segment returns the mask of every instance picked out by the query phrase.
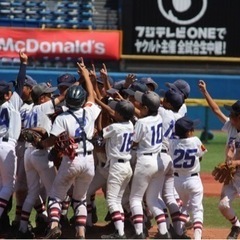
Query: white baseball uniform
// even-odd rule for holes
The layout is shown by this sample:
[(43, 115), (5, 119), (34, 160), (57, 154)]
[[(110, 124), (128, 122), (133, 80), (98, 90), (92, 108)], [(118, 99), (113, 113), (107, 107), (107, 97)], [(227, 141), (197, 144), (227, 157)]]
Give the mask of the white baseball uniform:
[[(26, 147), (25, 146), (25, 141), (20, 139), (17, 143), (16, 149), (17, 161), (17, 175), (15, 188), (16, 200), (16, 217), (20, 217), (21, 216), (22, 206), (27, 195), (28, 188), (27, 185), (26, 175), (24, 165), (24, 155)], [(30, 104), (24, 103), (20, 109), (20, 113), (22, 121), (22, 126), (24, 121), (26, 115), (29, 113), (33, 106), (33, 103)]]
[[(237, 224), (237, 221), (239, 225), (239, 223), (238, 219), (234, 210), (231, 203), (236, 197), (239, 197), (240, 191), (240, 168), (238, 167), (233, 179), (229, 184), (224, 184), (221, 191), (221, 198), (219, 204), (219, 209), (225, 218), (229, 220), (233, 226)], [(230, 121), (229, 119), (227, 120), (222, 128), (222, 130), (228, 133), (226, 146), (229, 144), (234, 143), (234, 144), (236, 151), (237, 156), (236, 157), (239, 161), (240, 157), (239, 155), (240, 145), (240, 134), (235, 127), (232, 126)]]
[(132, 169), (130, 163), (131, 156), (130, 152), (132, 144), (133, 129), (133, 125), (131, 121), (127, 121), (129, 122), (114, 123), (108, 126), (103, 129), (103, 136), (106, 141), (106, 145), (107, 163), (105, 164), (110, 164), (108, 177), (107, 182), (107, 197), (106, 197), (109, 210), (116, 229), (121, 236), (124, 235), (124, 211), (122, 205), (122, 200), (124, 192), (131, 178), (132, 174)]
[(182, 117), (186, 115), (187, 113), (187, 107), (185, 103), (183, 103), (178, 112)]
[[(50, 216), (53, 221), (59, 221), (61, 209), (61, 203), (64, 199), (71, 185), (73, 184), (73, 192), (72, 199), (75, 216), (76, 226), (85, 226), (87, 213), (86, 204), (86, 194), (90, 183), (94, 175), (94, 161), (92, 152), (94, 147), (90, 141), (92, 138), (94, 131), (94, 124), (101, 110), (97, 105), (90, 102), (85, 104), (84, 110), (81, 107), (79, 110), (73, 111), (73, 114), (82, 122), (87, 139), (86, 142), (86, 155), (84, 155), (84, 146), (83, 141), (78, 142), (78, 147), (76, 157), (71, 161), (68, 156), (63, 156), (63, 158), (56, 177), (51, 191), (49, 204)], [(67, 111), (57, 116), (54, 122), (50, 133), (55, 136), (59, 136), (62, 132), (67, 131), (70, 137), (80, 137), (82, 130), (82, 126), (80, 126), (77, 120)], [(85, 119), (83, 119), (83, 110), (85, 113)]]
[[(138, 120), (135, 125), (134, 132), (133, 141), (138, 143), (137, 150), (137, 160), (132, 181), (131, 190), (129, 200), (132, 214), (132, 218), (134, 225), (137, 236), (138, 235), (143, 233), (143, 210), (142, 205), (143, 197), (146, 191), (146, 202), (150, 210), (154, 215), (156, 220), (160, 222), (164, 218), (164, 214), (161, 210), (163, 207), (163, 202), (158, 201), (158, 196), (159, 192), (163, 185), (163, 181), (161, 181), (164, 168), (160, 159), (160, 153), (162, 146), (162, 117), (158, 114), (154, 116), (149, 116), (139, 119)], [(166, 232), (167, 232), (166, 226), (165, 228)]]
[[(48, 157), (49, 149), (37, 149), (29, 143), (25, 143), (27, 148), (24, 155), (24, 165), (26, 174), (28, 189), (28, 194), (24, 202), (22, 209), (21, 219), (19, 231), (26, 232), (27, 226), (31, 211), (40, 193), (41, 182), (44, 186), (47, 194), (49, 194), (56, 174), (55, 168), (52, 162), (48, 162)], [(39, 105), (34, 105), (31, 110), (26, 116), (24, 120), (23, 127), (28, 128), (42, 127), (49, 133), (52, 125), (51, 121), (47, 114), (54, 114), (54, 106), (52, 100), (46, 102)]]
[(109, 166), (104, 167), (107, 160), (107, 158), (105, 149), (105, 145), (101, 147), (104, 149), (100, 149), (98, 146), (94, 148), (94, 153), (93, 151), (95, 163), (95, 174), (91, 182), (87, 192), (87, 209), (88, 213), (87, 218), (87, 226), (91, 226), (93, 225), (92, 218), (92, 213), (94, 206), (95, 208), (95, 203), (93, 199), (92, 200), (92, 196), (95, 196), (96, 191), (102, 188), (102, 189), (105, 194), (106, 190), (106, 187), (109, 170)]
[(0, 217), (4, 210), (7, 205), (10, 198), (13, 193), (15, 184), (16, 176), (16, 170), (17, 166), (16, 155), (15, 147), (20, 134), (21, 128), (21, 119), (19, 110), (22, 104), (22, 101), (19, 95), (14, 91), (9, 101), (4, 102), (0, 107), (0, 174), (1, 178), (0, 183)]
[(174, 181), (175, 187), (180, 197), (183, 202), (182, 208), (191, 214), (193, 222), (194, 234), (195, 239), (201, 239), (201, 236), (197, 233), (200, 229), (200, 233), (202, 232), (203, 218), (203, 207), (202, 203), (203, 195), (203, 187), (201, 179), (199, 174), (200, 170), (200, 159), (207, 151), (198, 137), (194, 136), (189, 138), (181, 139), (174, 139), (170, 140), (169, 151), (173, 161), (174, 175)]
[[(181, 117), (181, 114), (174, 112), (171, 110), (165, 109), (164, 107), (160, 107), (158, 111), (158, 112), (161, 116), (163, 120), (163, 133), (162, 148), (160, 156), (163, 164), (164, 165), (166, 170), (164, 173), (164, 184), (162, 192), (162, 197), (161, 195), (158, 197), (162, 198), (166, 205), (168, 209), (171, 216), (171, 220), (174, 228), (177, 234), (180, 236), (183, 234), (183, 230), (179, 227), (181, 227), (180, 223), (179, 225), (180, 217), (179, 207), (175, 197), (175, 193), (176, 193), (174, 185), (173, 166), (172, 159), (168, 152), (169, 150), (169, 142), (173, 135), (175, 127), (175, 121)], [(170, 220), (168, 218), (168, 214), (165, 214), (168, 225), (170, 224)], [(167, 213), (166, 209), (165, 212)]]
[[(16, 221), (20, 221), (22, 208), (24, 202), (27, 195), (28, 189), (26, 175), (24, 164), (24, 156), (26, 148), (26, 144), (24, 140), (18, 140), (16, 148), (17, 162), (17, 173), (15, 189), (16, 203), (16, 212), (15, 219)], [(24, 103), (20, 109), (20, 113), (22, 121), (22, 127), (24, 124), (24, 120), (31, 110), (33, 106), (33, 103), (27, 104), (29, 103)], [(43, 201), (43, 200), (39, 195), (39, 197), (36, 201), (35, 206), (36, 211), (41, 213), (45, 210), (44, 209), (42, 205)], [(45, 203), (45, 198), (44, 201)]]

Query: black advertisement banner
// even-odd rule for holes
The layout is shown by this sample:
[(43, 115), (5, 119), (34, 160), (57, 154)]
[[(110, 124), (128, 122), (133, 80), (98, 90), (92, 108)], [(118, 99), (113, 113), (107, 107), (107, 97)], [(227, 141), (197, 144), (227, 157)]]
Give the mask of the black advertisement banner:
[(196, 56), (219, 57), (240, 57), (240, 0), (147, 0), (123, 0), (123, 16), (122, 20), (123, 34), (123, 54), (145, 56), (145, 55), (156, 56)]

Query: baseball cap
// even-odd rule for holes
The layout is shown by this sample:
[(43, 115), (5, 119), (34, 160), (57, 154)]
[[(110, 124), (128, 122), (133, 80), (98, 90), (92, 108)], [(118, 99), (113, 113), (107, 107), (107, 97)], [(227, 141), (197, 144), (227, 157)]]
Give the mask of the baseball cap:
[(116, 94), (118, 91), (119, 93), (119, 90), (114, 88), (109, 88), (111, 89), (106, 90), (107, 93), (111, 95)]
[(45, 83), (42, 83), (35, 85), (32, 89), (31, 95), (34, 102), (37, 101), (40, 96), (44, 94), (51, 93), (52, 93), (57, 90), (57, 87), (50, 87)]
[(121, 80), (114, 82), (113, 87), (114, 88), (120, 90), (122, 90), (124, 87), (125, 80)]
[(0, 83), (0, 95), (4, 95), (4, 94), (9, 92), (7, 91), (11, 91), (13, 86), (13, 82), (7, 82), (3, 80), (1, 80)]
[(129, 120), (133, 117), (135, 109), (133, 104), (129, 101), (124, 99), (125, 100), (116, 101), (114, 100), (110, 101), (108, 105), (114, 110), (120, 114), (120, 115), (124, 117), (124, 119)]
[(183, 117), (178, 119), (175, 124), (175, 133), (177, 136), (181, 136), (185, 134), (187, 131), (192, 130), (197, 126), (199, 125), (200, 121), (201, 120), (195, 119), (197, 120), (192, 120), (186, 116)]
[(124, 92), (131, 96), (134, 96), (135, 92), (138, 91), (143, 92), (147, 92), (148, 90), (147, 86), (146, 85), (146, 84), (138, 82), (139, 81), (136, 81), (132, 83), (129, 87), (129, 88), (123, 90), (123, 92)]
[(152, 84), (154, 86), (154, 90), (156, 90), (158, 87), (158, 85), (152, 78), (148, 77), (146, 78), (142, 78), (138, 81), (145, 84), (147, 84), (145, 85)]
[(66, 86), (68, 87), (75, 83), (77, 81), (75, 77), (71, 74), (67, 73), (66, 74), (60, 75), (57, 79), (58, 87), (61, 86)]
[(157, 111), (160, 106), (160, 96), (156, 93), (152, 91), (145, 92), (145, 93), (138, 91), (136, 91), (134, 96), (136, 100), (146, 106), (152, 111)]
[(235, 113), (239, 114), (240, 112), (240, 100), (236, 101), (234, 104), (230, 105), (224, 105), (224, 108), (229, 111)]
[(27, 75), (25, 77), (24, 85), (27, 86), (33, 87), (33, 86), (37, 85), (37, 83), (31, 76)]
[(188, 98), (188, 97), (190, 93), (190, 87), (188, 83), (185, 80), (179, 79), (177, 80), (176, 81), (172, 83), (166, 82), (165, 85), (170, 88), (172, 88), (176, 90), (176, 88), (183, 94), (185, 99)]
[[(108, 75), (108, 80), (111, 86), (115, 85), (114, 84), (114, 80), (109, 76)], [(102, 77), (100, 76), (98, 77), (97, 78), (97, 82), (101, 84), (103, 84), (104, 83)]]
[(178, 91), (180, 90), (175, 90), (171, 88), (169, 89), (164, 93), (164, 97), (166, 100), (166, 101), (170, 103), (174, 109), (178, 109), (184, 102), (184, 100), (183, 95)]

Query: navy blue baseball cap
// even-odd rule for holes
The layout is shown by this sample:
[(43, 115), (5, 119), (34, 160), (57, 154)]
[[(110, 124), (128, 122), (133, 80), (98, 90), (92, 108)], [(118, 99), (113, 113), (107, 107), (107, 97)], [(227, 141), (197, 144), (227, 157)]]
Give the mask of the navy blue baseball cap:
[(124, 119), (129, 120), (134, 116), (134, 112), (135, 110), (134, 106), (130, 101), (123, 99), (124, 100), (117, 101), (113, 100), (109, 102), (108, 106), (109, 106), (114, 110), (120, 114), (120, 115), (124, 117)]
[(67, 73), (62, 75), (61, 75), (57, 78), (57, 82), (58, 86), (57, 84), (58, 88), (60, 86), (65, 86), (69, 87), (70, 86), (76, 82), (77, 82), (77, 79), (71, 74)]
[(119, 80), (115, 82), (114, 83), (113, 88), (120, 90), (124, 89), (125, 80)]
[(171, 104), (174, 109), (177, 109), (181, 107), (184, 102), (184, 98), (181, 92), (180, 93), (178, 89), (174, 90), (175, 89), (171, 88), (166, 91), (162, 90), (160, 90), (160, 94), (163, 95), (167, 102)]
[(25, 77), (24, 85), (27, 86), (32, 87), (36, 85), (37, 85), (37, 83), (31, 76), (27, 75)]
[(136, 100), (146, 106), (149, 110), (154, 111), (158, 110), (158, 109), (160, 106), (160, 96), (156, 93), (152, 91), (148, 91), (144, 93), (139, 91), (136, 91), (134, 96)]
[(12, 91), (13, 86), (13, 82), (7, 82), (3, 80), (1, 80), (0, 83), (0, 96), (5, 95), (3, 94), (10, 92), (8, 91)]
[(45, 83), (42, 83), (35, 85), (32, 89), (31, 95), (34, 102), (36, 102), (39, 98), (41, 95), (49, 93), (52, 93), (57, 90), (57, 87), (50, 87)]
[(198, 126), (200, 122), (200, 120), (196, 119), (197, 120), (192, 120), (186, 116), (183, 117), (178, 119), (175, 124), (175, 135), (180, 136), (182, 136), (187, 132), (191, 130), (194, 130), (196, 126)]
[[(111, 86), (115, 85), (114, 84), (114, 80), (109, 76), (108, 75), (108, 80)], [(100, 75), (98, 78), (97, 76), (97, 83), (103, 84), (103, 80)]]
[(224, 105), (224, 108), (229, 111), (233, 113), (240, 114), (240, 100), (236, 101), (234, 104), (230, 105)]
[(188, 97), (190, 93), (190, 87), (188, 83), (185, 80), (179, 79), (177, 80), (172, 83), (166, 82), (165, 85), (171, 89), (171, 88), (175, 90), (177, 89), (178, 90), (183, 94), (185, 99), (188, 98)]
[(149, 77), (145, 77), (147, 78), (142, 78), (138, 81), (147, 85), (153, 85), (155, 91), (158, 87), (158, 84), (151, 78)]
[(134, 96), (136, 91), (145, 92), (149, 91), (148, 90), (148, 86), (147, 88), (146, 84), (136, 81), (132, 83), (129, 87), (129, 88), (123, 90), (124, 93), (126, 93), (131, 96)]

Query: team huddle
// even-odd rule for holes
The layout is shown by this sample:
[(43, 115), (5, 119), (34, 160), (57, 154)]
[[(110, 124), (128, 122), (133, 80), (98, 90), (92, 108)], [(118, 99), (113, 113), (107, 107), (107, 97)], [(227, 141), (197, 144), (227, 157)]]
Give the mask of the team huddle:
[[(0, 214), (0, 233), (10, 226), (8, 212), (11, 207), (12, 197), (15, 193), (16, 203), (15, 217), (11, 225), (17, 239), (31, 239), (40, 233), (44, 233), (44, 239), (60, 238), (63, 233), (65, 224), (72, 224), (76, 239), (85, 239), (88, 231), (97, 221), (95, 195), (97, 190), (103, 190), (109, 213), (107, 217), (114, 227), (114, 232), (102, 235), (101, 239), (146, 239), (148, 235), (149, 221), (154, 218), (158, 231), (155, 238), (162, 239), (191, 239), (186, 234), (186, 228), (191, 223), (194, 239), (201, 239), (203, 226), (203, 188), (200, 176), (200, 161), (207, 150), (199, 138), (194, 135), (194, 129), (199, 121), (188, 119), (185, 101), (190, 93), (190, 85), (185, 80), (177, 80), (172, 83), (166, 83), (167, 90), (157, 93), (158, 84), (151, 78), (136, 79), (135, 75), (130, 74), (123, 80), (115, 82), (110, 78), (104, 63), (98, 77), (93, 65), (91, 70), (87, 69), (83, 61), (77, 63), (78, 81), (72, 74), (63, 74), (57, 78), (58, 87), (53, 87), (46, 83), (38, 83), (26, 74), (28, 56), (20, 51), (20, 67), (14, 90), (11, 82), (0, 81)], [(225, 116), (207, 91), (205, 81), (199, 80), (199, 88), (211, 108), (224, 124), (224, 128), (228, 133), (226, 152), (226, 161), (231, 166), (240, 164), (238, 157), (240, 121), (240, 102), (225, 107), (230, 111), (230, 117)], [(238, 193), (240, 171), (237, 169), (233, 179), (228, 184), (224, 184), (219, 205), (220, 212), (233, 224), (227, 239), (236, 239), (240, 231), (240, 223), (231, 206), (231, 202)], [(34, 231), (30, 224), (30, 217), (33, 207), (36, 211), (36, 227)], [(127, 235), (126, 222), (130, 223), (132, 230), (131, 236)], [(70, 220), (67, 215), (71, 204), (74, 214)], [(55, 94), (56, 89), (59, 93)]]

